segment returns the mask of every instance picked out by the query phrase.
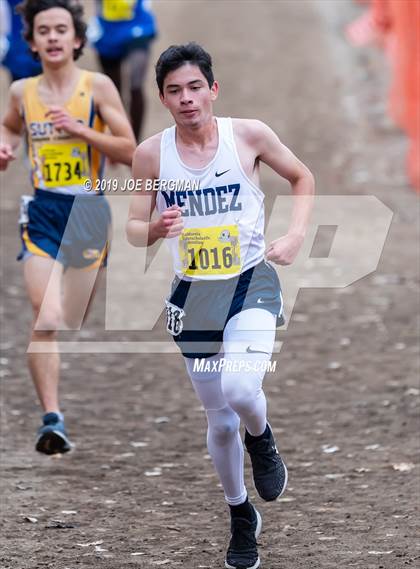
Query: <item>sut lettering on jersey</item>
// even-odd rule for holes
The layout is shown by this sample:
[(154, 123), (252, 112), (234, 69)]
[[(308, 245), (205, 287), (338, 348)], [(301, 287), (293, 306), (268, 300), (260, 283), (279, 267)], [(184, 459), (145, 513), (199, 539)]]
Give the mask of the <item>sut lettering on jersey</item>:
[(162, 191), (160, 192), (165, 201), (168, 208), (174, 205), (184, 208), (182, 215), (185, 217), (196, 216), (206, 216), (238, 211), (242, 211), (242, 204), (239, 198), (240, 188), (240, 183), (226, 185), (201, 189), (194, 191), (168, 191), (170, 192)]
[[(34, 140), (40, 141), (54, 138), (55, 139), (65, 139), (73, 137), (65, 131), (55, 129), (54, 124), (50, 121), (34, 121), (29, 123), (30, 137)], [(76, 119), (79, 123), (83, 124), (85, 122), (81, 119)]]

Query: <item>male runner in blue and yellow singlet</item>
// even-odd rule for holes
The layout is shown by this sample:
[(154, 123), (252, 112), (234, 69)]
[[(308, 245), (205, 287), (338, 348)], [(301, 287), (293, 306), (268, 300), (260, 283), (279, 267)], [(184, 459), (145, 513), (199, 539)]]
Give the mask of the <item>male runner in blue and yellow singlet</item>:
[[(70, 328), (79, 328), (84, 319), (106, 260), (110, 225), (110, 211), (104, 196), (93, 190), (102, 174), (103, 156), (130, 165), (135, 145), (133, 134), (118, 93), (112, 81), (104, 75), (81, 70), (75, 63), (84, 46), (86, 29), (81, 5), (73, 0), (27, 0), (19, 6), (26, 25), (25, 34), (34, 56), (41, 61), (43, 73), (37, 77), (15, 81), (10, 88), (10, 97), (1, 128), (0, 147), (0, 170), (6, 170), (21, 139), (21, 133), (25, 133), (34, 196), (24, 196), (20, 217), (22, 250), (18, 258), (23, 261), (24, 279), (34, 315), (31, 341), (51, 342), (49, 353), (29, 353), (29, 367), (44, 413), (43, 424), (38, 433), (35, 449), (46, 454), (67, 452), (72, 446), (67, 436), (58, 399), (60, 359), (56, 345), (57, 331), (63, 323)], [(106, 125), (111, 133), (103, 132)]]

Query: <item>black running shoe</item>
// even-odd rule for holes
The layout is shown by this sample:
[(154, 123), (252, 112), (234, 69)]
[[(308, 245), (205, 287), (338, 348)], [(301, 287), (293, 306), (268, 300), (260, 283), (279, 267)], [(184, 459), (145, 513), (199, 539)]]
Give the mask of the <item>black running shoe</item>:
[(63, 419), (57, 414), (52, 412), (50, 413), (46, 413), (43, 417), (43, 424), (38, 431), (38, 435), (35, 448), (38, 452), (49, 455), (65, 453), (71, 450), (73, 446), (66, 433)]
[(263, 438), (255, 440), (246, 430), (245, 435), (245, 446), (250, 456), (252, 465), (254, 482), (257, 491), (261, 498), (266, 501), (273, 501), (282, 495), (285, 490), (287, 485), (288, 475), (287, 468), (277, 450), (273, 434), (268, 423)]
[(251, 522), (247, 518), (231, 517), (231, 538), (226, 556), (225, 565), (226, 569), (257, 569), (260, 565), (256, 541), (261, 531), (262, 525), (262, 517), (253, 505), (254, 514), (254, 518)]

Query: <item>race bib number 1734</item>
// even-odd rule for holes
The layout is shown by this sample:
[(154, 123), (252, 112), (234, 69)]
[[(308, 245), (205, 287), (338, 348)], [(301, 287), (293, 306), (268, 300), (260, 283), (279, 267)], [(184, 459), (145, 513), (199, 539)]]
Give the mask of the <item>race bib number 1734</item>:
[(38, 154), (40, 161), (40, 166), (45, 187), (81, 185), (88, 179), (89, 170), (88, 161), (88, 149), (85, 143), (58, 143), (56, 144), (44, 144), (39, 150)]

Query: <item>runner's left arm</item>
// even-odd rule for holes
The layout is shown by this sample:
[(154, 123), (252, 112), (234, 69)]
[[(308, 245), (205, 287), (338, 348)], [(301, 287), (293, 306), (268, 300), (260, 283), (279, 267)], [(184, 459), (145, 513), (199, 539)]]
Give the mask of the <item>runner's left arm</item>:
[(292, 214), (287, 234), (269, 244), (266, 253), (267, 259), (281, 265), (289, 265), (294, 261), (303, 242), (313, 205), (315, 188), (314, 177), (308, 168), (281, 142), (276, 134), (266, 125), (259, 121), (253, 121), (251, 137), (253, 146), (256, 152), (256, 157), (270, 167), (278, 174), (290, 182), (294, 199)]
[(78, 122), (61, 107), (51, 107), (47, 114), (54, 124), (55, 128), (63, 130), (83, 140), (114, 161), (123, 163), (131, 166), (133, 154), (136, 146), (134, 135), (117, 90), (111, 79), (104, 75), (97, 73), (94, 78), (93, 97), (99, 114), (109, 129), (111, 133), (102, 133)]

